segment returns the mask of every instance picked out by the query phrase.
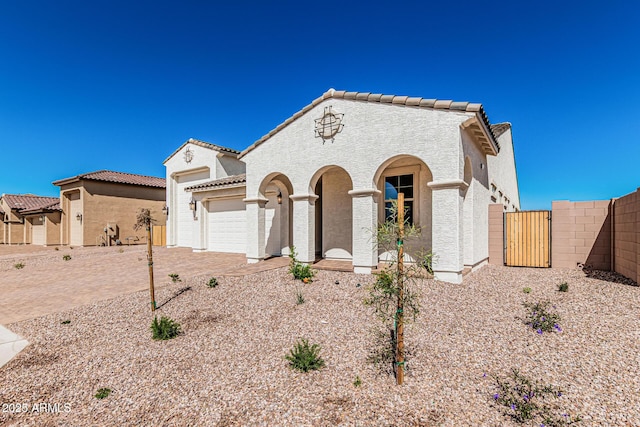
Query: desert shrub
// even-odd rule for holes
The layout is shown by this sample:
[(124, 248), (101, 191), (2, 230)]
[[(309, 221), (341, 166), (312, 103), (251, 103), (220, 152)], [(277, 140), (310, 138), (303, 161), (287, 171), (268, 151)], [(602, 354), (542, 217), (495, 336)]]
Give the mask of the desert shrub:
[(558, 286), (558, 291), (563, 292), (567, 292), (569, 287), (567, 282), (564, 282), (559, 285)]
[(111, 389), (107, 388), (100, 388), (95, 395), (96, 398), (99, 399), (103, 399), (109, 396), (112, 391)]
[(71, 256), (67, 254), (63, 255), (62, 259), (65, 261), (67, 261), (71, 260)]
[(71, 323), (71, 321), (69, 320), (65, 320), (61, 322), (61, 324), (66, 325)]
[(208, 287), (213, 288), (217, 287), (219, 283), (218, 282), (217, 278), (213, 277), (211, 277), (207, 284)]
[(152, 322), (151, 328), (152, 332), (152, 336), (154, 340), (166, 340), (171, 339), (177, 336), (180, 332), (180, 325), (176, 322), (171, 319), (164, 316), (160, 317), (162, 318), (158, 322), (157, 315)]
[(25, 264), (21, 262), (14, 264), (14, 268), (16, 269), (20, 269), (24, 268)]
[(305, 301), (304, 295), (303, 294), (301, 290), (297, 290), (296, 295), (296, 304), (299, 305), (303, 304)]
[(553, 311), (556, 307), (549, 308), (550, 304), (547, 300), (542, 302), (532, 303), (523, 303), (528, 312), (525, 321), (525, 323), (533, 329), (539, 334), (546, 332), (554, 332), (552, 331), (560, 332), (562, 331), (559, 325), (560, 320), (561, 320), (559, 315)]
[(572, 417), (567, 413), (559, 410), (557, 403), (552, 401), (559, 398), (563, 395), (561, 390), (550, 385), (543, 385), (524, 376), (517, 369), (513, 369), (510, 375), (505, 378), (494, 377), (495, 382), (493, 400), (503, 412), (507, 416), (519, 423), (524, 423), (534, 420), (544, 426), (566, 426), (574, 424), (581, 420), (580, 416)]
[(304, 339), (300, 339), (300, 341), (296, 343), (294, 347), (285, 358), (289, 361), (289, 365), (294, 369), (303, 372), (307, 372), (311, 370), (318, 370), (325, 366), (323, 359), (319, 355), (321, 347), (317, 344), (309, 345), (308, 340)]
[(290, 249), (290, 253), (289, 256), (291, 260), (290, 262), (289, 273), (292, 274), (295, 279), (304, 281), (306, 283), (310, 283), (317, 272), (311, 268), (310, 265), (302, 263), (297, 260), (297, 254), (293, 245)]
[(175, 273), (170, 273), (172, 274), (168, 274), (168, 277), (170, 277), (173, 283), (181, 282), (182, 280), (180, 279), (179, 274)]
[(529, 287), (525, 287), (524, 289), (523, 287), (523, 292), (527, 294), (531, 292), (533, 290)]
[(357, 374), (353, 383), (354, 386), (356, 387), (360, 387), (362, 385), (362, 381), (358, 375)]

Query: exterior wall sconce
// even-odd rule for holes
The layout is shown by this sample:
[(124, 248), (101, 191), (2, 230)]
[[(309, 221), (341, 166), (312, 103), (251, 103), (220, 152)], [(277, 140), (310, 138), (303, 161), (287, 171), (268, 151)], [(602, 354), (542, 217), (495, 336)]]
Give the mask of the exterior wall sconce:
[(166, 216), (170, 215), (169, 214), (169, 207), (165, 205), (162, 209), (163, 214)]
[(79, 221), (82, 221), (82, 213), (78, 212), (76, 215), (76, 219)]
[(281, 192), (278, 192), (277, 197), (277, 202), (278, 204), (282, 204), (282, 196)]

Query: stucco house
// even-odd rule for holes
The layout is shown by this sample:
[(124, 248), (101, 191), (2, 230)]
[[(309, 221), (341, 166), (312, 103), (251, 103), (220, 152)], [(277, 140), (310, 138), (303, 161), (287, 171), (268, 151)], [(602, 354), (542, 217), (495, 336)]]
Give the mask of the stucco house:
[(141, 208), (149, 208), (156, 225), (165, 225), (166, 215), (162, 212), (165, 205), (166, 186), (164, 178), (155, 177), (105, 170), (101, 170), (55, 181), (52, 183), (60, 188), (61, 224), (59, 238), (62, 245), (95, 246), (146, 242), (145, 230), (134, 231), (133, 227), (136, 221), (136, 216)]
[(491, 124), (481, 104), (378, 94), (329, 90), (242, 152), (193, 139), (188, 140), (166, 159), (167, 203), (171, 212), (167, 226), (167, 246), (188, 246), (196, 250), (246, 253), (248, 263), (257, 262), (269, 256), (287, 255), (289, 246), (295, 245), (300, 261), (311, 263), (320, 258), (350, 260), (356, 273), (370, 273), (384, 255), (372, 237), (372, 231), (388, 214), (388, 208), (399, 192), (404, 192), (409, 221), (422, 228), (421, 238), (412, 247), (432, 250), (438, 255), (433, 269), (437, 279), (461, 283), (463, 272), (483, 266), (488, 260), (488, 204), (503, 203), (506, 211), (520, 208), (511, 129), (509, 123)]
[(46, 244), (47, 235), (55, 236), (60, 223), (60, 214), (59, 199), (57, 198), (27, 194), (23, 195), (3, 194), (0, 198), (0, 218), (2, 218), (0, 238), (0, 244)]

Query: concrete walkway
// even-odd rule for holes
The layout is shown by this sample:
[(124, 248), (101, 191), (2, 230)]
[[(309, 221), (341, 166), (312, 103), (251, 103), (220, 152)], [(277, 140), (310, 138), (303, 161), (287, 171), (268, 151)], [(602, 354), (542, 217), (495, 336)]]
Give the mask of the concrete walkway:
[(7, 363), (28, 345), (28, 341), (0, 325), (0, 367), (4, 366)]

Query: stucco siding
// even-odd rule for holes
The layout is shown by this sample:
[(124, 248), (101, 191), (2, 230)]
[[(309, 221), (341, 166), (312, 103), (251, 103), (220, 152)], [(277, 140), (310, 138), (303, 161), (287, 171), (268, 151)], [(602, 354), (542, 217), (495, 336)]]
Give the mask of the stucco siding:
[[(515, 158), (512, 135), (511, 129), (507, 129), (498, 139), (501, 148), (497, 156), (489, 156), (487, 159), (489, 178), (489, 184), (494, 184), (497, 188), (496, 195), (496, 203), (501, 203), (505, 204), (505, 196), (509, 201), (509, 206), (506, 207), (506, 211), (520, 210), (520, 203)], [(501, 201), (499, 193), (503, 193)]]
[(348, 192), (351, 188), (351, 181), (348, 175), (343, 171), (339, 169), (333, 169), (322, 175), (322, 193), (321, 197), (322, 217), (322, 256), (331, 259), (352, 259), (352, 199)]
[[(459, 154), (459, 125), (471, 116), (467, 113), (447, 112), (389, 105), (382, 105), (332, 99), (320, 104), (242, 158), (247, 166), (247, 197), (258, 197), (262, 178), (278, 171), (287, 176), (294, 185), (294, 193), (307, 194), (312, 176), (325, 165), (335, 165), (344, 169), (350, 176), (353, 182), (353, 188), (370, 188), (375, 185), (375, 174), (384, 163), (396, 156), (409, 154), (418, 157), (426, 163), (436, 180), (460, 178), (460, 170), (450, 166), (456, 164)], [(324, 108), (331, 105), (334, 112), (344, 113), (344, 129), (336, 135), (334, 142), (321, 140), (314, 135), (315, 120), (323, 115)], [(354, 161), (354, 159), (368, 159), (365, 161)]]

